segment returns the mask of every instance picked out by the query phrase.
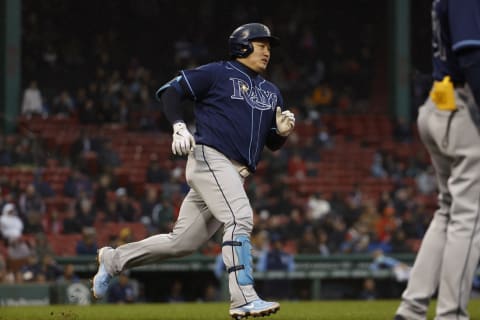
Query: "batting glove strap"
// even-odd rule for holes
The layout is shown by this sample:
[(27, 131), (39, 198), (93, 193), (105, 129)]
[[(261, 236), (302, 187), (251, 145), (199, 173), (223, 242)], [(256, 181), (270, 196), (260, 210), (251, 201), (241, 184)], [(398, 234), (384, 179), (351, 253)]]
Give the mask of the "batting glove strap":
[(178, 155), (188, 155), (192, 151), (195, 146), (195, 142), (194, 138), (187, 128), (185, 123), (181, 122), (178, 122), (173, 125), (173, 133), (172, 150), (173, 154)]
[(294, 128), (295, 124), (295, 117), (293, 113), (288, 110), (286, 110), (282, 112), (280, 107), (277, 107), (276, 112), (276, 116), (277, 134), (284, 137), (290, 135)]

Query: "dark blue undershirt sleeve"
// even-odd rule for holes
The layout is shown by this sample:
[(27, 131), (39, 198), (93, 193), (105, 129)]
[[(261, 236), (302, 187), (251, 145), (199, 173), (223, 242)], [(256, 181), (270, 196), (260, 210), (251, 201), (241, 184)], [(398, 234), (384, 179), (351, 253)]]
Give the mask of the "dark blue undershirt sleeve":
[(473, 47), (466, 49), (457, 51), (457, 54), (460, 66), (464, 72), (467, 82), (471, 89), (473, 93), (477, 107), (480, 105), (480, 47)]
[(183, 101), (187, 98), (186, 94), (178, 90), (173, 86), (169, 86), (161, 95), (161, 100), (163, 104), (163, 111), (166, 117), (171, 124), (174, 124), (175, 122), (184, 121), (184, 116)]

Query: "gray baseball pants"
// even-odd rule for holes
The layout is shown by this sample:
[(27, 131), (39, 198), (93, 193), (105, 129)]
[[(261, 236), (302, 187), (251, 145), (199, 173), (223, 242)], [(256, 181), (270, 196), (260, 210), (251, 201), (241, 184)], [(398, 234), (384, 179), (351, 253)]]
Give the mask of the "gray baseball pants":
[[(152, 236), (140, 241), (122, 245), (114, 250), (106, 251), (103, 261), (108, 272), (112, 274), (117, 274), (123, 270), (138, 266), (160, 262), (168, 258), (185, 256), (194, 252), (216, 233), (220, 227), (224, 226), (223, 243), (234, 243), (237, 236), (243, 235), (249, 238), (253, 227), (253, 212), (244, 188), (244, 179), (238, 172), (245, 172), (245, 168), (235, 164), (215, 149), (202, 145), (197, 145), (188, 158), (186, 168), (186, 176), (188, 184), (191, 188), (182, 203), (178, 218), (172, 231), (168, 234), (161, 234)], [(242, 285), (238, 283), (237, 275), (238, 271), (229, 272), (229, 286), (232, 308), (246, 304), (258, 298), (252, 284)], [(239, 263), (239, 258), (232, 246), (226, 244), (222, 249), (222, 256), (227, 269), (234, 269)], [(251, 264), (251, 261), (243, 261), (243, 263)]]
[(477, 111), (472, 96), (468, 88), (455, 89), (456, 104), (458, 108), (453, 116), (450, 111), (438, 110), (429, 98), (419, 111), (418, 124), (420, 136), (429, 153), (436, 172), (439, 190), (438, 202), (439, 206), (424, 237), (413, 267), (407, 287), (402, 296), (402, 301), (397, 312), (409, 320), (425, 319), (430, 299), (438, 290), (436, 313), (435, 320), (469, 320), (467, 305), (471, 291), (474, 274), (478, 264), (480, 255), (480, 134), (472, 119), (472, 113)]

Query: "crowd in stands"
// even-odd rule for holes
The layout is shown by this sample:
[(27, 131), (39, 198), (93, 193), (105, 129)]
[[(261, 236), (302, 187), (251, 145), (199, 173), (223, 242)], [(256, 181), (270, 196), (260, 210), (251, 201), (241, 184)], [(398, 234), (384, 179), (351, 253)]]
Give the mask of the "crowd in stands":
[[(242, 5), (235, 9), (235, 15), (221, 13), (218, 20), (210, 21), (209, 16), (223, 9), (222, 1), (206, 1), (201, 4), (207, 7), (195, 13), (206, 30), (189, 30), (184, 34), (173, 35), (164, 30), (149, 30), (147, 37), (134, 28), (126, 31), (118, 27), (127, 8), (134, 9), (133, 22), (143, 19), (157, 28), (167, 23), (152, 24), (151, 10), (168, 10), (179, 15), (181, 11), (164, 2), (165, 8), (154, 6), (154, 2), (127, 2), (103, 1), (97, 6), (110, 8), (109, 18), (116, 29), (101, 24), (95, 36), (83, 33), (77, 37), (54, 31), (61, 27), (77, 32), (86, 25), (74, 26), (78, 18), (72, 17), (72, 26), (44, 18), (51, 8), (47, 3), (25, 0), (23, 65), (25, 72), (25, 88), (16, 134), (0, 135), (0, 232), (0, 282), (62, 281), (76, 277), (72, 266), (59, 267), (53, 257), (60, 255), (94, 255), (98, 246), (122, 244), (153, 234), (169, 232), (174, 224), (181, 200), (188, 190), (183, 171), (185, 160), (170, 153), (170, 130), (153, 95), (161, 83), (169, 80), (179, 68), (193, 66), (216, 57), (225, 58), (226, 37), (211, 36), (214, 22), (228, 30), (243, 22), (243, 15), (258, 19), (267, 8), (260, 7), (257, 12), (250, 12), (255, 6)], [(339, 254), (384, 252), (385, 253), (415, 253), (433, 212), (436, 190), (434, 172), (411, 124), (400, 119), (391, 119), (385, 106), (374, 106), (374, 31), (373, 25), (361, 19), (361, 9), (373, 14), (382, 8), (359, 5), (354, 36), (337, 24), (330, 24), (334, 14), (318, 20), (318, 11), (308, 9), (320, 3), (307, 1), (293, 12), (287, 2), (281, 1), (266, 21), (287, 45), (275, 52), (268, 76), (279, 86), (297, 116), (297, 129), (284, 148), (276, 153), (265, 152), (257, 173), (245, 182), (255, 213), (255, 232), (265, 235), (287, 254), (309, 254), (325, 256)], [(86, 10), (81, 3), (58, 1), (55, 12), (60, 16), (72, 9)], [(216, 237), (200, 249), (203, 254), (215, 256), (221, 251)], [(149, 42), (151, 53), (142, 55), (128, 43), (140, 45)], [(152, 48), (151, 42), (161, 42)]]

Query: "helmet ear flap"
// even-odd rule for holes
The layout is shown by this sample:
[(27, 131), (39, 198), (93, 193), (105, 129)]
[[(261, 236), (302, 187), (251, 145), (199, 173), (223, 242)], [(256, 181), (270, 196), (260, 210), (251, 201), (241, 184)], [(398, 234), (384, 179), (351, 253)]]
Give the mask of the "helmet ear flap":
[(251, 42), (249, 40), (248, 45), (246, 45), (242, 46), (241, 53), (239, 56), (239, 58), (244, 58), (251, 54), (253, 51), (253, 46)]
[(231, 45), (230, 50), (230, 54), (231, 58), (244, 58), (251, 54), (253, 51), (253, 47), (252, 43), (249, 41), (245, 44), (238, 43), (232, 44)]

